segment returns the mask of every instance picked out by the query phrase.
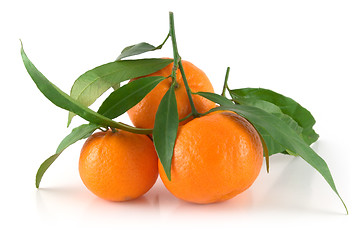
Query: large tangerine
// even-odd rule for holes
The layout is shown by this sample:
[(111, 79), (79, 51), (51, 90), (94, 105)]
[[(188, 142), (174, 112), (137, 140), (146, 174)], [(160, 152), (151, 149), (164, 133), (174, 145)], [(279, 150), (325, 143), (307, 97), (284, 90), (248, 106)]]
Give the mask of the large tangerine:
[(171, 168), (171, 181), (169, 181), (164, 171), (162, 164), (159, 161), (159, 173), (162, 180), (167, 189), (178, 198), (191, 202), (198, 203), (210, 203), (223, 201), (231, 198), (248, 189), (253, 183), (259, 174), (263, 160), (263, 150), (260, 138), (254, 127), (245, 119), (232, 112), (216, 112), (211, 114), (195, 119), (182, 126), (180, 126), (174, 149)]

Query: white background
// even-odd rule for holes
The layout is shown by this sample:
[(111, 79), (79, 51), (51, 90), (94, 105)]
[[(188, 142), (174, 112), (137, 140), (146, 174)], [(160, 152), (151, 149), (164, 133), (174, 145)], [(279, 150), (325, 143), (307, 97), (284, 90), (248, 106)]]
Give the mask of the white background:
[[(145, 238), (156, 239), (209, 238), (262, 239), (266, 238), (297, 239), (318, 237), (358, 239), (359, 209), (360, 205), (359, 186), (359, 90), (360, 64), (360, 7), (358, 1), (186, 1), (23, 1), (13, 0), (0, 2), (0, 58), (1, 88), (0, 101), (2, 134), (1, 138), (0, 199), (1, 239), (37, 238), (74, 239)], [(312, 146), (328, 163), (338, 189), (350, 211), (347, 217), (342, 204), (322, 177), (301, 158), (275, 155), (271, 158), (270, 175), (263, 168), (252, 188), (227, 202), (209, 205), (194, 205), (176, 199), (164, 187), (160, 180), (143, 198), (127, 203), (110, 203), (97, 198), (84, 187), (79, 177), (77, 167), (79, 154), (83, 141), (76, 143), (65, 151), (45, 174), (39, 190), (35, 189), (35, 174), (40, 164), (56, 150), (58, 142), (71, 131), (66, 128), (67, 112), (54, 106), (40, 94), (23, 66), (20, 55), (20, 38), (29, 57), (44, 75), (64, 91), (69, 92), (73, 81), (84, 72), (94, 67), (114, 60), (125, 46), (144, 41), (157, 45), (162, 42), (168, 31), (168, 11), (174, 11), (178, 46), (182, 58), (190, 61), (206, 72), (219, 94), (227, 66), (231, 67), (229, 84), (231, 88), (252, 87), (268, 88), (293, 98), (311, 111), (317, 120), (315, 127), (321, 139)], [(145, 57), (171, 57), (171, 45), (167, 44), (162, 51), (145, 55)], [(83, 122), (80, 118), (75, 118), (72, 127)], [(125, 115), (121, 120), (129, 122)]]

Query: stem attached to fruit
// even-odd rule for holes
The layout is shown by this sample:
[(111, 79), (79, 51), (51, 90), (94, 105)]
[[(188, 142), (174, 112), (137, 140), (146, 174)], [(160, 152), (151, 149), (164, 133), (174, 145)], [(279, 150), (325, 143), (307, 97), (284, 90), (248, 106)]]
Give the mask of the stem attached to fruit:
[(184, 84), (189, 100), (192, 112), (192, 116), (196, 118), (200, 116), (195, 107), (195, 105), (192, 98), (191, 91), (188, 84), (185, 73), (182, 63), (181, 58), (178, 51), (175, 32), (174, 21), (174, 17), (172, 12), (169, 13), (170, 25), (170, 35), (172, 40), (173, 50), (174, 60), (174, 64), (172, 72), (172, 80), (174, 84), (175, 82), (175, 88), (177, 88), (176, 77), (176, 72), (179, 67), (183, 80)]

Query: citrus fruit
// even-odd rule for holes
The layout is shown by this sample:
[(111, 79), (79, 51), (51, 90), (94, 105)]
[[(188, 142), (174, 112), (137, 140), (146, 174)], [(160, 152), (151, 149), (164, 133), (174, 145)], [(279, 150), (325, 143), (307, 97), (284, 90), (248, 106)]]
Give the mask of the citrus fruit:
[[(168, 90), (173, 80), (169, 77), (161, 82), (144, 98), (136, 105), (128, 111), (129, 117), (135, 127), (142, 128), (154, 128), (155, 117), (158, 107), (162, 98)], [(188, 84), (192, 92), (206, 91), (207, 92), (214, 92), (213, 87), (205, 73), (190, 62), (182, 60), (184, 70)], [(180, 71), (181, 70), (177, 70), (176, 80), (178, 84), (177, 88), (175, 90), (179, 119), (184, 118), (191, 113), (191, 108), (184, 84)], [(192, 97), (196, 108), (198, 112), (203, 113), (215, 107), (215, 103), (204, 98), (198, 95), (193, 95)], [(147, 76), (162, 76), (166, 77), (170, 76), (172, 72), (173, 64), (169, 64), (167, 67)], [(183, 124), (190, 120), (189, 119), (180, 123)]]
[(263, 150), (260, 138), (255, 129), (247, 120), (231, 112), (215, 112), (193, 120), (184, 125), (179, 127), (178, 135), (175, 144), (171, 168), (171, 181), (169, 181), (160, 162), (159, 163), (159, 173), (162, 180), (167, 189), (174, 195), (179, 198), (190, 202), (199, 203), (210, 203), (223, 201), (233, 197), (250, 187), (257, 177), (260, 171), (263, 160)]
[(152, 142), (147, 136), (119, 130), (116, 132), (109, 131), (105, 132), (98, 132), (89, 137), (82, 148), (79, 161), (79, 170), (80, 176), (84, 184), (94, 194), (101, 198), (112, 201), (125, 201), (134, 199), (146, 193), (153, 185), (158, 177), (157, 160), (157, 155)]

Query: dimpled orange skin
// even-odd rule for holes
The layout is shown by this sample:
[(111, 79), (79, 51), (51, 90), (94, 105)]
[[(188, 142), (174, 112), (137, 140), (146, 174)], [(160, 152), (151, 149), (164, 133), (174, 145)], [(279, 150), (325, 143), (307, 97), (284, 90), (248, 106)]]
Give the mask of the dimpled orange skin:
[[(172, 82), (171, 78), (167, 78), (158, 84), (145, 98), (132, 108), (128, 112), (129, 117), (135, 127), (142, 128), (153, 128), (154, 126), (156, 112), (162, 98), (168, 90)], [(192, 92), (206, 91), (207, 92), (214, 92), (213, 86), (204, 72), (188, 61), (181, 60), (183, 65), (187, 81)], [(175, 89), (179, 119), (184, 118), (191, 113), (191, 109), (189, 101), (183, 81), (180, 70), (177, 70), (177, 77), (176, 79), (179, 87)], [(215, 103), (197, 95), (193, 95), (194, 105), (198, 112), (203, 113), (215, 107)], [(173, 64), (169, 64), (168, 66), (154, 73), (146, 76), (162, 76), (167, 77), (171, 75)], [(183, 124), (192, 119), (189, 119), (180, 123)]]
[(89, 137), (85, 143), (81, 151), (79, 163), (79, 171), (82, 181), (89, 190), (100, 198), (112, 201), (125, 201), (137, 198), (147, 192), (154, 184), (158, 176), (157, 155), (152, 142), (147, 136), (119, 130), (118, 132), (114, 133), (110, 131), (96, 133)]
[(169, 181), (160, 162), (159, 163), (159, 173), (162, 180), (167, 189), (175, 196), (186, 201), (203, 204), (223, 201), (232, 198), (245, 190), (251, 186), (259, 174), (263, 160), (263, 151), (260, 138), (253, 126), (243, 118), (231, 112), (217, 112), (195, 119), (180, 127), (175, 145), (171, 171), (171, 181)]

